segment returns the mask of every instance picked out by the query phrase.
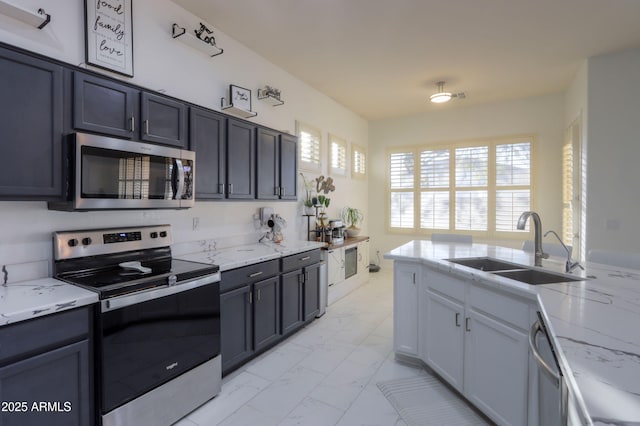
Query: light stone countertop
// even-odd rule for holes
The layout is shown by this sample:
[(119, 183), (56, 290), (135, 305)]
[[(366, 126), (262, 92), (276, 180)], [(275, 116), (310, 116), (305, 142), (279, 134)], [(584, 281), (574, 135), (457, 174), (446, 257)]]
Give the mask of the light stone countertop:
[(44, 278), (35, 280), (0, 285), (0, 326), (6, 325), (91, 304), (98, 301), (98, 294), (94, 292), (69, 284), (53, 278)]
[(288, 240), (278, 244), (269, 242), (263, 243), (257, 243), (226, 248), (218, 250), (203, 251), (175, 256), (180, 259), (219, 265), (221, 272), (248, 265), (275, 259), (302, 252), (325, 247), (325, 243), (306, 241)]
[[(587, 277), (586, 281), (538, 285), (528, 285), (491, 274), (453, 264), (442, 259), (487, 256), (525, 265), (533, 265), (533, 254), (521, 250), (483, 244), (433, 243), (429, 241), (412, 241), (389, 252), (384, 257), (391, 260), (417, 261), (442, 270), (476, 280), (491, 281), (501, 289), (536, 298), (550, 333), (554, 346), (559, 349), (559, 361), (572, 393), (576, 398), (583, 416), (594, 424), (610, 425), (637, 424), (640, 420), (640, 296), (640, 271), (587, 262), (583, 264), (585, 271), (575, 270), (573, 276)], [(543, 260), (543, 269), (563, 272), (563, 259)]]
[[(53, 278), (43, 278), (33, 280), (0, 285), (0, 326), (6, 325), (95, 303), (99, 300), (97, 293)], [(287, 241), (279, 244), (269, 243), (244, 245), (217, 250), (200, 252), (178, 256), (176, 258), (210, 264), (218, 264), (222, 271), (315, 249), (325, 247), (325, 243), (302, 241)]]

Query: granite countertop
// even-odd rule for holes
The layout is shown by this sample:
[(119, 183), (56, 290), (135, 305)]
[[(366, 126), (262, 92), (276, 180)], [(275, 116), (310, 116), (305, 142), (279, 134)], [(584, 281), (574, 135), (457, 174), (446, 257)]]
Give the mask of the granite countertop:
[(175, 257), (180, 259), (219, 265), (221, 273), (222, 272), (240, 267), (265, 261), (275, 259), (302, 252), (325, 247), (325, 243), (306, 241), (284, 241), (277, 244), (269, 242), (263, 243), (257, 243), (227, 248), (218, 250), (204, 251), (181, 255)]
[[(539, 285), (535, 286), (521, 283), (481, 271), (473, 270), (443, 260), (449, 258), (476, 257), (488, 256), (520, 264), (533, 265), (533, 254), (521, 250), (483, 244), (433, 243), (429, 241), (412, 241), (384, 255), (387, 259), (423, 262), (437, 268), (479, 280), (489, 280), (502, 289), (523, 295), (536, 298), (554, 344), (559, 350), (559, 362), (583, 416), (594, 424), (635, 424), (640, 421), (640, 335), (637, 328), (640, 323), (640, 271), (615, 267), (589, 262), (584, 263), (585, 271), (575, 270), (574, 276), (586, 277), (586, 281)], [(559, 258), (543, 260), (543, 269), (563, 272), (564, 260)]]
[(0, 286), (0, 326), (6, 325), (91, 304), (98, 301), (97, 293), (69, 284), (53, 278), (45, 278), (36, 280), (6, 284)]

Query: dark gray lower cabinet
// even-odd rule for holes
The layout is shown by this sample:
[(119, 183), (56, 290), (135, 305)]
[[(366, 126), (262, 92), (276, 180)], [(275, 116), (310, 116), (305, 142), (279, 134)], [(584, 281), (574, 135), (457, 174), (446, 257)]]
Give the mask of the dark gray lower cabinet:
[(279, 277), (277, 276), (257, 283), (253, 285), (254, 333), (254, 350), (257, 351), (267, 347), (278, 340), (280, 336), (280, 306)]
[(279, 263), (277, 259), (223, 272), (222, 276), (220, 301), (221, 309), (221, 345), (223, 374), (227, 373), (245, 362), (257, 353), (277, 342), (281, 338), (280, 317), (280, 294)]
[(310, 321), (314, 320), (320, 309), (320, 268), (321, 254), (320, 249), (314, 250), (223, 272), (222, 276), (220, 301), (221, 307), (221, 346), (223, 375), (228, 373), (246, 362), (255, 355), (272, 346)]
[(89, 365), (89, 342), (85, 340), (32, 357), (0, 368), (0, 378), (1, 422), (2, 426), (53, 425), (67, 426), (76, 425), (81, 426), (91, 424), (91, 415), (87, 398), (90, 394), (88, 377)]
[(298, 329), (306, 322), (313, 320), (319, 312), (320, 308), (319, 285), (320, 287), (320, 263), (280, 275), (281, 277), (282, 307), (282, 334), (286, 335)]
[(223, 293), (220, 295), (221, 317), (221, 341), (222, 363), (223, 372), (229, 371), (243, 362), (251, 356), (253, 352), (253, 333), (252, 312), (250, 300), (251, 296), (251, 284), (243, 287)]
[(0, 328), (0, 338), (2, 342), (0, 352), (0, 424), (4, 426), (47, 425), (82, 426), (94, 424), (93, 405), (91, 347), (90, 325), (91, 319), (89, 307), (78, 309), (6, 326)]
[(307, 321), (313, 320), (319, 312), (320, 308), (320, 296), (319, 292), (320, 288), (320, 263), (303, 268), (304, 270), (304, 320)]
[(298, 329), (304, 324), (303, 305), (303, 301), (304, 287), (302, 269), (286, 273), (281, 275), (282, 319), (282, 334), (286, 335)]

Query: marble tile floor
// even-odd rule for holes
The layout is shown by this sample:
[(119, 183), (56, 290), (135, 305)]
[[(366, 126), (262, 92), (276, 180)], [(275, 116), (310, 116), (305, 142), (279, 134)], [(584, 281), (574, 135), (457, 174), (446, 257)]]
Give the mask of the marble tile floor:
[(375, 384), (381, 381), (412, 377), (426, 374), (422, 369), (397, 362), (392, 351), (393, 329), (393, 305), (392, 270), (384, 270), (370, 274), (370, 281), (328, 308), (327, 313), (288, 339), (224, 378), (221, 393), (215, 398), (178, 422), (173, 426), (252, 425), (382, 425), (407, 426)]

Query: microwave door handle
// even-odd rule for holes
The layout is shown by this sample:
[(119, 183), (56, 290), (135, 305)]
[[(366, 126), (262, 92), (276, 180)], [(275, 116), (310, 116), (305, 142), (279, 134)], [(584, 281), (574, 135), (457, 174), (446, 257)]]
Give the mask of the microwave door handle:
[(176, 176), (176, 183), (174, 195), (173, 199), (181, 199), (184, 191), (184, 178), (185, 180), (183, 164), (181, 159), (175, 159), (175, 164)]

